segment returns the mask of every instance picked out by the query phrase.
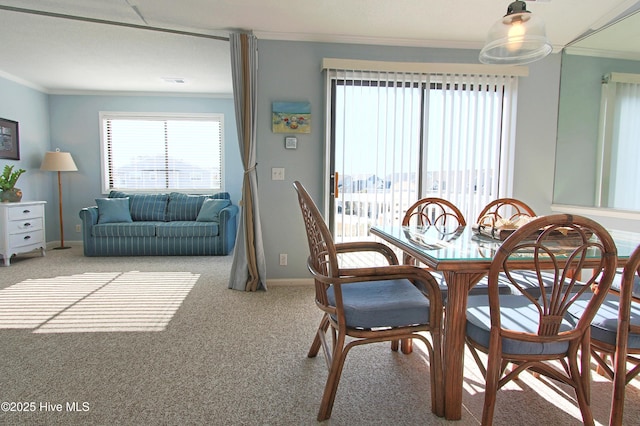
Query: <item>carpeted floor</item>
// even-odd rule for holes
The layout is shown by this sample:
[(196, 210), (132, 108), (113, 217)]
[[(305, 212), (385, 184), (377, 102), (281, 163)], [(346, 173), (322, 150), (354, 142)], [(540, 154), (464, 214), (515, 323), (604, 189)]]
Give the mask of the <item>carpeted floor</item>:
[[(10, 267), (0, 268), (0, 302), (8, 300), (6, 289), (29, 280), (74, 281), (70, 277), (90, 273), (101, 277), (153, 273), (165, 276), (196, 276), (196, 283), (177, 291), (179, 296), (161, 307), (168, 322), (149, 331), (128, 331), (117, 328), (43, 331), (64, 316), (55, 312), (26, 328), (10, 328), (0, 320), (0, 424), (17, 425), (161, 425), (314, 425), (326, 373), (324, 358), (307, 359), (306, 354), (320, 316), (312, 301), (313, 289), (302, 286), (271, 286), (267, 292), (247, 293), (226, 289), (232, 257), (164, 257), (84, 258), (80, 246), (67, 250), (49, 250), (45, 258), (29, 254), (13, 259)], [(466, 358), (464, 405), (462, 421), (448, 422), (431, 414), (428, 371), (423, 354), (418, 347), (411, 356), (391, 352), (387, 343), (354, 348), (347, 359), (331, 420), (325, 423), (336, 425), (408, 425), (429, 424), (478, 425), (483, 403), (483, 382), (471, 357)], [(523, 373), (520, 382), (507, 386), (498, 396), (495, 425), (576, 425), (582, 422), (571, 391)], [(594, 416), (599, 424), (607, 424), (611, 382), (594, 376), (593, 395)], [(74, 317), (75, 324), (101, 317), (106, 305), (112, 313), (131, 312), (120, 300), (94, 303), (98, 290), (78, 298), (99, 311)], [(640, 416), (638, 381), (628, 386), (625, 424), (635, 424)], [(67, 315), (84, 306), (75, 301), (58, 311)], [(149, 296), (163, 296), (158, 287), (148, 287), (141, 292)], [(23, 293), (20, 304), (34, 303), (29, 291)], [(125, 291), (143, 281), (134, 279), (121, 289)], [(120, 315), (118, 321), (131, 321), (130, 315)], [(49, 303), (61, 295), (51, 292)]]

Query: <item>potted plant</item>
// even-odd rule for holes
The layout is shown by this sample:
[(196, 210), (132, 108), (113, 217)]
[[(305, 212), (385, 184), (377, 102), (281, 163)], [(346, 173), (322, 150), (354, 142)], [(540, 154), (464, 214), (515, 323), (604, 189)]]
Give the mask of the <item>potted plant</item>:
[(5, 165), (2, 173), (0, 176), (0, 201), (5, 202), (19, 202), (22, 197), (22, 191), (14, 186), (18, 179), (27, 170), (20, 169), (13, 171), (14, 166)]

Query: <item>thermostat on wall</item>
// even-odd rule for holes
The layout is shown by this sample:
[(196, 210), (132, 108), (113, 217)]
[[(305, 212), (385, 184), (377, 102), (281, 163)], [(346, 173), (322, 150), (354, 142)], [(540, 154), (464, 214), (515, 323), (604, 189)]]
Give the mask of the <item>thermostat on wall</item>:
[(296, 149), (297, 147), (297, 138), (295, 137), (285, 137), (285, 148), (288, 149)]

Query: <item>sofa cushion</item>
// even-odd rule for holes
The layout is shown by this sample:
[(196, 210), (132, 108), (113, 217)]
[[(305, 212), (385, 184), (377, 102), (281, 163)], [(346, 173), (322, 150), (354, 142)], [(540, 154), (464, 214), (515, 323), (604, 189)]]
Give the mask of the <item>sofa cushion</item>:
[(126, 197), (124, 198), (100, 198), (95, 200), (98, 208), (98, 224), (115, 223), (123, 222), (128, 223), (132, 222), (132, 218), (130, 212), (130, 199)]
[(133, 222), (129, 223), (119, 223), (97, 224), (92, 227), (91, 232), (94, 237), (151, 237), (156, 236), (156, 224), (165, 222)]
[(174, 237), (213, 237), (218, 236), (219, 226), (217, 222), (177, 221), (158, 224), (156, 231), (156, 236), (169, 238)]
[(118, 191), (111, 191), (108, 198), (121, 198), (128, 197), (130, 200), (130, 210), (133, 221), (167, 221), (167, 203), (169, 198), (169, 194), (129, 194)]
[(203, 203), (210, 196), (204, 195), (191, 195), (173, 192), (169, 196), (168, 211), (168, 217), (169, 221), (195, 221), (199, 211)]
[(196, 219), (197, 222), (219, 222), (219, 214), (222, 209), (231, 205), (231, 201), (227, 199), (206, 199), (202, 205)]

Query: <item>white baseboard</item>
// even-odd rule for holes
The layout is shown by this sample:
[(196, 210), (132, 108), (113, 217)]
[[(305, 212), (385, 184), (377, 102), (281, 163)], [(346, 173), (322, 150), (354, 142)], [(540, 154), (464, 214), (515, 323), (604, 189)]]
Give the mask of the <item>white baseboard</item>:
[(303, 278), (305, 279), (299, 278), (301, 279), (267, 279), (267, 289), (271, 286), (313, 286), (315, 281), (311, 278)]

